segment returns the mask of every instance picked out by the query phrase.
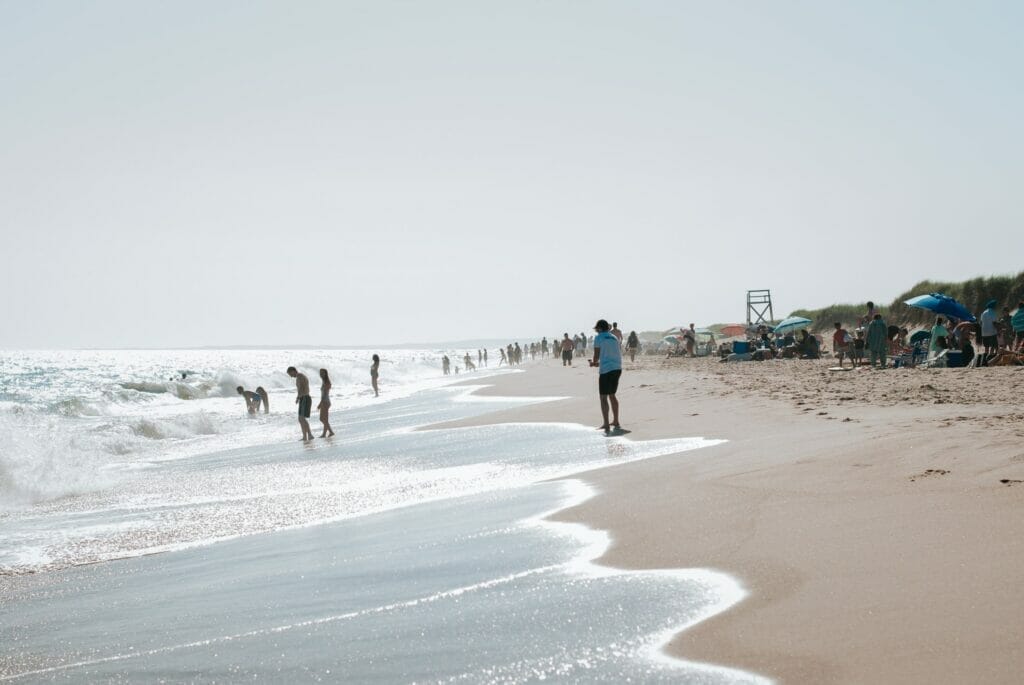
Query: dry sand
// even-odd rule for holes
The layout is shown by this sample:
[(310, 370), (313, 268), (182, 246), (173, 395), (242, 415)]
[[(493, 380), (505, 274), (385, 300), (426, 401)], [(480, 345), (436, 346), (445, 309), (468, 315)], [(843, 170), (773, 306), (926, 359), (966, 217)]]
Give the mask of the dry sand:
[[(646, 357), (626, 366), (619, 392), (623, 426), (632, 430), (631, 440), (694, 435), (729, 440), (715, 447), (587, 473), (584, 477), (603, 494), (558, 517), (610, 530), (615, 542), (603, 562), (631, 568), (706, 567), (732, 573), (751, 593), (737, 606), (676, 637), (667, 649), (679, 657), (740, 667), (791, 683), (1018, 683), (1024, 681), (1024, 535), (1024, 368), (829, 371), (830, 362), (784, 360), (723, 365), (714, 360)], [(546, 359), (481, 391), (493, 395), (565, 396), (569, 399), (508, 410), (456, 425), (505, 421), (570, 421), (599, 426), (595, 371), (582, 363), (569, 369)]]

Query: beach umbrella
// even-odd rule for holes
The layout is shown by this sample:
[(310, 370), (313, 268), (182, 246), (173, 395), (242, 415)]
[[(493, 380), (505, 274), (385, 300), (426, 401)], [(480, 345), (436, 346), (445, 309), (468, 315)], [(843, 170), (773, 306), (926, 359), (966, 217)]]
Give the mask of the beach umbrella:
[(931, 293), (912, 298), (903, 302), (907, 305), (924, 309), (937, 313), (963, 320), (974, 322), (976, 318), (965, 306), (953, 298), (940, 293)]
[(774, 328), (774, 332), (779, 333), (783, 333), (804, 328), (813, 323), (812, 320), (802, 317), (793, 316), (785, 319)]
[(729, 337), (744, 335), (747, 328), (744, 324), (730, 324), (725, 326), (721, 327), (720, 331), (722, 336)]
[(915, 332), (910, 338), (909, 341), (912, 345), (930, 339), (931, 335), (930, 331), (924, 330)]

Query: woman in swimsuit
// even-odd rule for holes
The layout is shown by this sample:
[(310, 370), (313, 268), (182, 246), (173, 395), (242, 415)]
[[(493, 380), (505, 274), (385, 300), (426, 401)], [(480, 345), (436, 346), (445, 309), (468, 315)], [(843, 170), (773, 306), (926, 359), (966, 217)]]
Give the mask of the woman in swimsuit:
[(379, 355), (375, 354), (372, 356), (373, 362), (370, 371), (372, 387), (375, 393), (375, 397), (379, 397), (378, 380), (380, 360)]
[(323, 424), (323, 431), (321, 438), (333, 436), (334, 432), (329, 423), (329, 409), (331, 405), (329, 395), (332, 385), (327, 370), (322, 368), (319, 372), (322, 381), (321, 388), (321, 400), (318, 405), (320, 422)]

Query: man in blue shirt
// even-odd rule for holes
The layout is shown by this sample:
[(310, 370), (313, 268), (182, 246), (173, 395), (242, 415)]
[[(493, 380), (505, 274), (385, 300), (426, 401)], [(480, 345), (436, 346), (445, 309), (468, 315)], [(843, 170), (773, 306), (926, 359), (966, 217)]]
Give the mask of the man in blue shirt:
[[(600, 428), (608, 434), (613, 426), (616, 430), (621, 430), (619, 419), (619, 405), (616, 394), (622, 367), (619, 339), (609, 332), (611, 328), (605, 319), (597, 320), (595, 327), (597, 334), (593, 341), (594, 351), (590, 366), (599, 368), (599, 390), (603, 424)], [(611, 407), (613, 421), (609, 422), (609, 403)]]

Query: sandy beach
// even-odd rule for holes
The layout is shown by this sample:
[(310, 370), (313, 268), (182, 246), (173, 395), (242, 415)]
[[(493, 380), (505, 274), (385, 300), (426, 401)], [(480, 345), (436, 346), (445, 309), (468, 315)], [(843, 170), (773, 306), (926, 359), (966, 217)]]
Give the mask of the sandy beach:
[[(951, 682), (1019, 683), (1024, 662), (1024, 599), (1018, 589), (1024, 577), (1024, 431), (1019, 399), (1024, 388), (1024, 371), (1012, 368), (829, 371), (830, 360), (721, 364), (717, 360), (646, 357), (626, 365), (619, 393), (623, 425), (635, 440), (684, 436), (727, 439), (726, 443), (687, 454), (667, 456), (584, 474), (602, 494), (558, 517), (611, 531), (614, 543), (601, 562), (627, 568), (705, 567), (733, 574), (751, 593), (743, 603), (676, 637), (667, 648), (680, 657), (738, 667), (788, 682)], [(571, 369), (547, 359), (518, 374), (497, 378), (480, 393), (497, 396), (558, 396), (566, 399), (510, 409), (450, 425), (510, 422), (563, 421), (599, 425), (595, 372), (581, 359)]]

